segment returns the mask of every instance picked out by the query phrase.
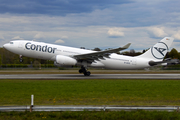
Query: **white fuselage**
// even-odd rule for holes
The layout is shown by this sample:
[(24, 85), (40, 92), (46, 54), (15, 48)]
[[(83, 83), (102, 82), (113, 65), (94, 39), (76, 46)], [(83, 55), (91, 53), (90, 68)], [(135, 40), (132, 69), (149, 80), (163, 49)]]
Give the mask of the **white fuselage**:
[[(90, 53), (95, 52), (97, 51), (94, 51), (76, 48), (63, 46), (59, 45), (50, 44), (41, 42), (28, 41), (24, 40), (17, 40), (15, 41), (11, 41), (11, 42), (4, 45), (5, 48), (10, 51), (17, 54), (29, 57), (41, 59), (56, 61), (56, 56), (59, 55), (67, 56), (71, 57), (74, 55), (78, 55)], [(87, 65), (90, 67), (102, 67), (110, 69), (140, 69), (148, 67), (150, 67), (150, 65), (148, 64), (151, 59), (143, 58), (138, 56), (136, 57), (132, 57), (128, 56), (120, 55), (114, 53), (110, 55), (109, 58), (101, 59), (98, 61), (92, 62), (94, 63)]]

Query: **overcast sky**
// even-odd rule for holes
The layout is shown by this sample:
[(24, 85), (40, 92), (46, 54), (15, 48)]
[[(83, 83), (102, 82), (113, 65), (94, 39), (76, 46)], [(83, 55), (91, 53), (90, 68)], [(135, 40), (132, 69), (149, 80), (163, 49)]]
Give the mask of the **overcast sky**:
[(114, 48), (122, 46), (128, 43), (132, 43), (129, 49), (134, 49), (138, 51), (149, 48), (164, 37), (168, 36), (176, 38), (174, 43), (172, 47), (180, 51), (180, 1), (178, 0), (0, 0), (0, 46), (12, 40), (22, 39), (39, 41), (68, 46), (77, 47), (83, 47), (91, 49), (98, 47), (102, 49), (110, 48)]

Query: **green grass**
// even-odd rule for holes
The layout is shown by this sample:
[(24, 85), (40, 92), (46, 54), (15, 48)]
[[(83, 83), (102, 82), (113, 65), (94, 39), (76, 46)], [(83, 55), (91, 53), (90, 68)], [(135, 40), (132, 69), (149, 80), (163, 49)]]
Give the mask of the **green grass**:
[(102, 111), (98, 112), (92, 111), (72, 112), (66, 111), (68, 112), (31, 112), (33, 113), (27, 112), (0, 112), (0, 119), (3, 120), (32, 120), (36, 119), (37, 120), (47, 119), (49, 120), (53, 119), (57, 119), (76, 120), (116, 120), (178, 120), (180, 119), (180, 115), (179, 113), (174, 111), (175, 112), (158, 111), (160, 112), (154, 111), (143, 111), (139, 110), (141, 111), (133, 111), (129, 112), (121, 111), (120, 112), (116, 111), (108, 111), (104, 112)]
[(30, 105), (31, 94), (34, 94), (34, 104), (37, 105), (180, 105), (180, 81), (176, 80), (0, 80), (0, 106), (13, 105)]

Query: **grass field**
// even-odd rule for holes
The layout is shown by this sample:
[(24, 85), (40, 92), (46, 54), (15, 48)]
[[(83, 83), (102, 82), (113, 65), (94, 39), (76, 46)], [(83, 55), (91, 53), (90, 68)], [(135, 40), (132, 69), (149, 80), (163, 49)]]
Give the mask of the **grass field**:
[[(180, 106), (180, 80), (0, 80), (0, 106), (15, 105), (30, 105), (30, 100), (31, 94), (34, 94), (35, 99), (35, 105), (139, 105), (143, 106), (144, 105), (148, 106), (153, 105), (169, 105)], [(139, 110), (135, 111), (101, 111), (97, 112), (93, 111), (71, 112), (70, 111), (64, 112), (33, 112), (31, 113), (27, 111), (25, 112), (0, 112), (0, 119), (12, 120), (30, 120), (35, 119), (39, 120), (46, 119), (56, 119), (79, 120), (97, 120), (101, 119), (108, 120), (110, 119), (117, 120), (123, 119), (124, 120), (179, 120), (180, 116), (179, 112), (153, 111), (146, 111)]]
[(30, 100), (31, 94), (34, 94), (34, 104), (37, 105), (142, 105), (146, 106), (153, 105), (180, 105), (180, 80), (0, 80), (0, 106), (13, 105), (30, 105)]
[(31, 112), (33, 113), (27, 112), (0, 112), (0, 119), (3, 120), (39, 120), (46, 119), (50, 120), (54, 119), (79, 120), (179, 120), (180, 118), (180, 114), (177, 112), (172, 112), (158, 111), (160, 112), (154, 111), (143, 111), (139, 110), (141, 111), (134, 111), (130, 112), (120, 111), (121, 112), (112, 111), (102, 112), (104, 111), (97, 112), (91, 111), (93, 112), (88, 111), (76, 112), (38, 112)]

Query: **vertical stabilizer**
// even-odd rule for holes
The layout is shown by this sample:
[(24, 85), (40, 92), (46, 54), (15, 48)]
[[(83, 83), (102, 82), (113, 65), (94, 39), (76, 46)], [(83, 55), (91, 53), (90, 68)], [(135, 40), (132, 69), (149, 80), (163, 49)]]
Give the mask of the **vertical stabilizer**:
[(143, 54), (137, 57), (149, 58), (147, 59), (149, 59), (157, 61), (162, 61), (164, 58), (166, 54), (171, 46), (172, 42), (173, 42), (174, 38), (168, 37), (163, 38), (160, 42), (157, 43), (147, 51)]

